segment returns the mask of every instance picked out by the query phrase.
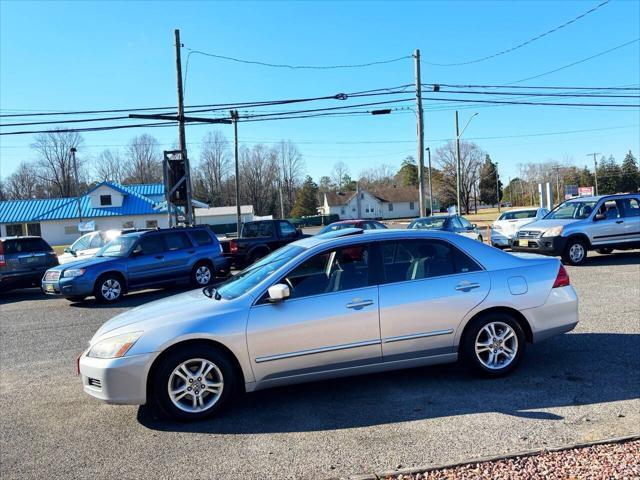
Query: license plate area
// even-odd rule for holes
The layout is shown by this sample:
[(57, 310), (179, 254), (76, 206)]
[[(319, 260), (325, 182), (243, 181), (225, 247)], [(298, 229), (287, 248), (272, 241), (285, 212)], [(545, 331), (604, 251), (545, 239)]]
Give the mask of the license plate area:
[(44, 284), (44, 288), (45, 292), (50, 293), (55, 293), (55, 289), (53, 284)]
[(528, 247), (529, 245), (529, 241), (525, 239), (526, 240), (521, 239), (518, 241), (518, 245), (521, 247)]

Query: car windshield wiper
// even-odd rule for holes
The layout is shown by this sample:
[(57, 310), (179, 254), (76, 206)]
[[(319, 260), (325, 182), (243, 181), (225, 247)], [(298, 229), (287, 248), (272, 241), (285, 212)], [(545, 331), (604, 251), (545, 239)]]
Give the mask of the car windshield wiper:
[(220, 300), (222, 298), (215, 287), (213, 286), (208, 286), (203, 289), (203, 294), (209, 298), (212, 298), (216, 300)]

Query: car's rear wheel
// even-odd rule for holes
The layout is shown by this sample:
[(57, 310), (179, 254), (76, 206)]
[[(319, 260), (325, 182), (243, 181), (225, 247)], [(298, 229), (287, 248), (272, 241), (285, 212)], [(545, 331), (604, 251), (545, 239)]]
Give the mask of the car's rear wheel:
[(190, 421), (203, 419), (213, 415), (225, 405), (233, 395), (237, 387), (237, 379), (231, 363), (227, 357), (215, 348), (204, 345), (198, 345), (177, 349), (161, 361), (154, 378), (151, 393), (161, 413), (169, 417), (179, 420)]
[(579, 265), (583, 264), (586, 260), (587, 256), (587, 247), (585, 243), (582, 239), (578, 238), (570, 238), (567, 243), (564, 251), (562, 257), (563, 261), (571, 265)]
[(206, 262), (198, 262), (193, 268), (191, 276), (191, 281), (194, 286), (198, 286), (203, 287), (208, 285), (211, 283), (213, 276), (213, 272), (210, 264)]
[(596, 251), (601, 254), (610, 254), (613, 252), (613, 248), (600, 248), (596, 250)]
[(94, 294), (97, 301), (101, 303), (114, 303), (120, 300), (124, 294), (124, 282), (120, 276), (112, 274), (108, 274), (99, 278), (94, 287)]
[(492, 313), (474, 320), (465, 333), (462, 345), (463, 356), (476, 372), (488, 377), (498, 377), (506, 375), (516, 368), (524, 355), (526, 344), (524, 332), (518, 322), (508, 314), (500, 313)]

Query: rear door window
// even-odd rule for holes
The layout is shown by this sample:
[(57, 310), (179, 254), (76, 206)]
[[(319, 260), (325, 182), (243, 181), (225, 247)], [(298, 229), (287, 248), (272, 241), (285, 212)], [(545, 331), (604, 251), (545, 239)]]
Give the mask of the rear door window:
[(194, 230), (190, 232), (191, 237), (195, 240), (198, 245), (201, 246), (209, 245), (213, 243), (213, 239), (211, 235), (205, 230)]
[(192, 247), (190, 240), (184, 232), (172, 232), (164, 234), (167, 250), (172, 251), (190, 248)]
[(640, 217), (640, 202), (635, 198), (626, 198), (618, 201), (625, 217)]
[(278, 223), (278, 227), (281, 237), (284, 238), (295, 236), (297, 232), (295, 228), (288, 222), (284, 221), (279, 221)]

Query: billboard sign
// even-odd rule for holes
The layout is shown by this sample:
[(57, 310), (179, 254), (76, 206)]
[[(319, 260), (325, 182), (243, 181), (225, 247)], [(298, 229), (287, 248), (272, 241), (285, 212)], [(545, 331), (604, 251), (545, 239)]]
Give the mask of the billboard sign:
[(588, 187), (579, 187), (578, 191), (578, 195), (581, 196), (593, 196), (594, 194), (594, 187), (592, 186)]
[(95, 231), (95, 221), (88, 221), (84, 222), (79, 222), (78, 225), (78, 231), (81, 232), (90, 232)]

